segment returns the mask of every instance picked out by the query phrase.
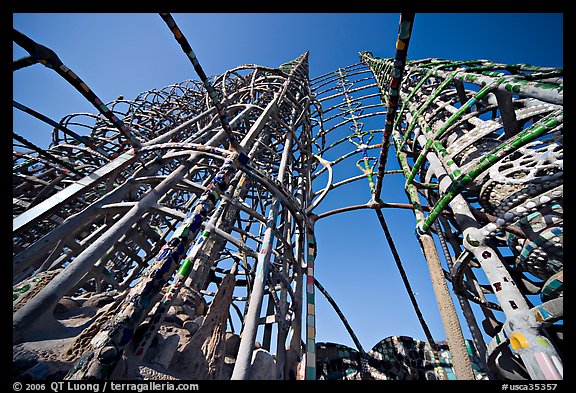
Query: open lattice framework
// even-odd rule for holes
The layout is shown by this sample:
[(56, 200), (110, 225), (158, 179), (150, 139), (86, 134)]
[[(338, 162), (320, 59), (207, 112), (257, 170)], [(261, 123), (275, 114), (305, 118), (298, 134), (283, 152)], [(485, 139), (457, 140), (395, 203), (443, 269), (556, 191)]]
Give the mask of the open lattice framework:
[[(40, 62), (52, 69), (80, 91), (97, 109), (96, 114), (71, 114), (57, 122), (15, 101), (14, 107), (53, 125), (52, 143), (46, 150), (13, 133), (13, 333), (14, 373), (34, 379), (321, 379), (325, 378), (386, 379), (426, 378), (563, 379), (563, 70), (522, 64), (501, 64), (486, 60), (455, 61), (439, 59), (406, 60), (414, 15), (402, 14), (394, 59), (380, 59), (367, 52), (360, 53), (359, 62), (310, 79), (307, 53), (276, 68), (245, 64), (215, 77), (207, 77), (188, 42), (170, 15), (161, 14), (200, 78), (141, 93), (138, 97), (104, 103), (52, 51), (15, 30), (15, 42), (31, 54), (14, 62), (14, 70)], [(359, 208), (375, 210), (428, 342), (392, 337), (365, 351), (340, 309), (314, 275), (316, 221)], [(414, 237), (425, 256), (447, 340), (436, 344), (420, 312), (382, 212), (386, 208), (410, 209), (415, 217)], [(315, 296), (322, 294), (332, 304), (355, 343), (357, 350), (315, 342)], [(332, 190), (364, 181), (372, 199), (368, 202), (320, 213), (323, 200)], [(408, 203), (384, 202), (379, 196), (388, 176), (403, 176)], [(465, 340), (455, 307), (460, 307), (473, 340)], [(350, 164), (357, 168), (357, 173), (337, 182), (334, 175)], [(408, 347), (417, 352), (408, 361), (397, 357)], [(386, 170), (386, 162), (395, 158), (401, 170)], [(476, 303), (482, 313), (474, 313), (470, 303)], [(452, 303), (451, 288), (459, 304)]]

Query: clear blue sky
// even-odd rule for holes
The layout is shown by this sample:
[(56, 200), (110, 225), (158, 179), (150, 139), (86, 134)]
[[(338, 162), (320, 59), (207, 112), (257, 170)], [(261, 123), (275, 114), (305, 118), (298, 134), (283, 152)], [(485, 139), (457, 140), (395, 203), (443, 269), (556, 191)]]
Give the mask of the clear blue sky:
[[(399, 14), (364, 13), (218, 14), (176, 14), (174, 18), (189, 41), (207, 74), (215, 75), (244, 63), (277, 66), (309, 50), (310, 76), (314, 77), (359, 61), (358, 51), (369, 50), (379, 57), (393, 57)], [(197, 78), (192, 67), (158, 14), (67, 14), (13, 14), (14, 27), (38, 42), (54, 50), (63, 62), (83, 79), (105, 103), (122, 95), (128, 100), (146, 90)], [(373, 210), (363, 210), (326, 218), (317, 223), (318, 250), (316, 275), (340, 306), (366, 350), (389, 335), (406, 335), (425, 340)], [(502, 14), (417, 13), (408, 55), (409, 59), (436, 57), (459, 60), (487, 59), (505, 63), (522, 63), (559, 67), (563, 66), (563, 14), (510, 13)], [(40, 112), (58, 122), (65, 114), (95, 111), (76, 91), (54, 72), (39, 64), (14, 72), (13, 96), (15, 100)], [(414, 235), (414, 218), (410, 211), (385, 210), (384, 213), (425, 318), (435, 338), (440, 340), (445, 338), (425, 263)], [(317, 294), (317, 341), (330, 341), (355, 346), (328, 303)], [(45, 148), (50, 142), (50, 127), (14, 109), (14, 131)], [(317, 213), (351, 204), (365, 203), (369, 198), (367, 183), (360, 182), (345, 192), (334, 193), (317, 209)], [(382, 199), (387, 202), (408, 202), (402, 190), (403, 180), (397, 176), (386, 176)], [(23, 57), (26, 52), (14, 44), (13, 59)], [(388, 169), (396, 168), (395, 158), (390, 156)], [(465, 327), (464, 334), (469, 339), (470, 334)]]

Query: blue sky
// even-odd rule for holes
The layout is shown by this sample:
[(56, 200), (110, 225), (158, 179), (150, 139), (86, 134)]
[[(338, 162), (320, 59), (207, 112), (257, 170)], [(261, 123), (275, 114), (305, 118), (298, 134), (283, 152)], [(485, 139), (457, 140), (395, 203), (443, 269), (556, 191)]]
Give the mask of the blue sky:
[[(186, 14), (177, 14), (173, 16), (193, 48), (207, 74), (215, 75), (244, 63), (277, 66), (309, 50), (310, 76), (314, 77), (359, 61), (358, 51), (369, 50), (379, 57), (393, 57), (399, 14), (366, 13)], [(145, 13), (129, 14), (13, 14), (14, 27), (38, 42), (54, 50), (65, 64), (81, 77), (105, 103), (122, 95), (128, 100), (146, 90), (197, 78), (192, 67), (159, 15)], [(389, 335), (406, 335), (425, 340), (373, 211), (363, 210), (323, 219), (317, 223), (318, 251), (316, 275), (342, 309), (366, 350)], [(458, 60), (485, 59), (506, 63), (522, 63), (559, 67), (563, 66), (563, 14), (512, 13), (498, 14), (417, 13), (408, 55), (409, 59), (436, 57)], [(54, 72), (39, 64), (15, 72), (13, 79), (13, 99), (57, 121), (69, 113), (96, 111), (76, 91)], [(414, 235), (414, 218), (410, 211), (385, 210), (384, 213), (425, 318), (435, 338), (440, 340), (445, 338), (425, 263)], [(317, 340), (336, 342), (354, 347), (353, 343), (328, 303), (317, 294)], [(14, 131), (42, 147), (47, 147), (50, 141), (50, 127), (14, 109)], [(360, 182), (347, 191), (333, 194), (318, 209), (317, 213), (346, 205), (364, 203), (369, 199), (368, 184)], [(408, 202), (402, 190), (403, 179), (399, 175), (386, 176), (382, 197), (385, 202)], [(28, 54), (14, 44), (14, 60)], [(387, 169), (396, 169), (395, 157), (389, 156)], [(468, 339), (471, 335), (464, 327), (464, 334)]]

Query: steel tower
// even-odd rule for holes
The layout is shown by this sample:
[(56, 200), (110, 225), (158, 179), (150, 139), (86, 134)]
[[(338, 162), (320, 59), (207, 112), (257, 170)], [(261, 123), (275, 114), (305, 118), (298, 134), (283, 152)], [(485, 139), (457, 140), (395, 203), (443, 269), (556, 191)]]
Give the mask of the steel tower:
[[(15, 41), (31, 55), (14, 63), (14, 70), (40, 62), (55, 71), (80, 91), (99, 113), (72, 114), (56, 122), (15, 101), (13, 106), (54, 126), (51, 147), (40, 149), (15, 132), (13, 158), (13, 354), (22, 374), (31, 378), (106, 379), (317, 379), (315, 299), (317, 288), (335, 308), (360, 352), (359, 376), (368, 380), (381, 371), (372, 351), (365, 351), (337, 304), (313, 275), (316, 255), (315, 223), (325, 217), (358, 209), (374, 209), (432, 351), (438, 349), (418, 307), (382, 211), (387, 208), (411, 209), (415, 216), (415, 236), (426, 259), (458, 379), (475, 379), (461, 329), (469, 329), (483, 367), (492, 379), (562, 379), (563, 262), (562, 69), (500, 64), (486, 60), (454, 61), (440, 59), (406, 60), (413, 15), (402, 15), (395, 59), (378, 59), (369, 52), (360, 53), (360, 62), (310, 79), (307, 53), (276, 68), (246, 64), (209, 79), (183, 34), (169, 14), (161, 14), (200, 78), (104, 104), (51, 50), (15, 31)], [(320, 213), (322, 202), (331, 190), (366, 181), (367, 202)], [(404, 176), (408, 203), (384, 202), (379, 198), (389, 176)], [(29, 367), (21, 360), (32, 353), (43, 367)], [(465, 325), (458, 322), (451, 290), (465, 317)], [(395, 157), (401, 170), (385, 170), (390, 155)]]

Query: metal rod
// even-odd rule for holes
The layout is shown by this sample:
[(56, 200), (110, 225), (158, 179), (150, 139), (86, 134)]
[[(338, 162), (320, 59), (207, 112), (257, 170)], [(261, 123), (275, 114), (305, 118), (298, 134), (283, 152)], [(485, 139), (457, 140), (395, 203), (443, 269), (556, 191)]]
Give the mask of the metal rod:
[(438, 350), (438, 346), (431, 333), (427, 323), (426, 323), (414, 294), (395, 245), (384, 217), (380, 209), (378, 207), (375, 211), (391, 251), (398, 270), (411, 302), (420, 324), (430, 345), (433, 350)]
[(54, 51), (42, 45), (37, 43), (22, 33), (13, 28), (13, 40), (20, 46), (29, 52), (32, 57), (45, 66), (52, 69), (67, 81), (78, 91), (124, 135), (125, 135), (132, 147), (136, 149), (140, 146), (140, 142), (136, 138), (135, 133), (126, 126), (96, 95), (87, 85), (83, 80), (70, 69), (64, 65)]
[(388, 93), (385, 126), (382, 141), (382, 145), (378, 162), (378, 173), (374, 195), (374, 200), (378, 201), (380, 197), (390, 141), (390, 137), (394, 126), (398, 105), (399, 93), (411, 36), (415, 14), (413, 13), (402, 13), (400, 19), (396, 44), (396, 50), (394, 58), (393, 69), (391, 73), (389, 84), (387, 88)]
[(328, 291), (324, 288), (316, 278), (314, 278), (314, 284), (320, 291), (333, 308), (337, 314), (344, 325), (347, 331), (354, 342), (358, 350), (363, 357), (367, 356), (359, 340), (338, 305), (330, 295)]

